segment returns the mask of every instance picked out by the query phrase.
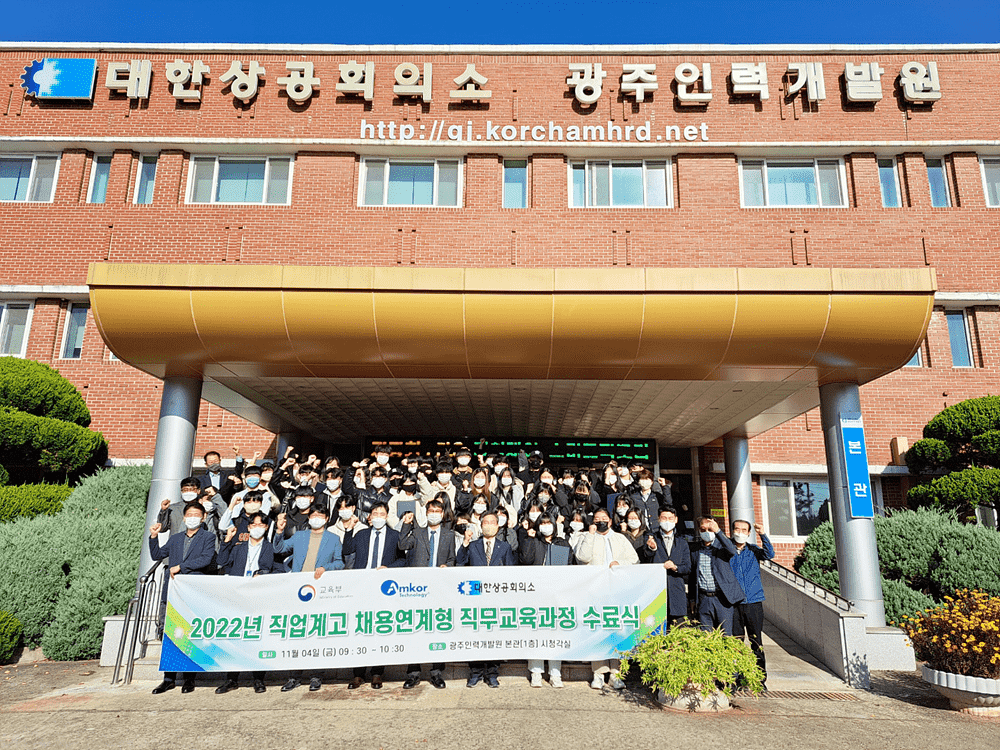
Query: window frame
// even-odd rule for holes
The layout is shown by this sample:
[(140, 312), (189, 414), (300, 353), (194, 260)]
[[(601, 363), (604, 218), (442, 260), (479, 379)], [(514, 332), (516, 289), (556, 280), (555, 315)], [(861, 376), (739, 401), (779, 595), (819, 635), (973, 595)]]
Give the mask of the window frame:
[[(913, 356), (903, 366), (903, 368), (916, 369), (924, 368), (923, 359), (923, 342), (922, 342)], [(916, 358), (916, 364), (911, 364), (914, 358)]]
[[(7, 152), (0, 155), (0, 161), (6, 160), (32, 158), (32, 163), (28, 181), (27, 196), (24, 200), (10, 199), (0, 199), (0, 203), (24, 203), (47, 204), (53, 203), (57, 189), (62, 156), (62, 152), (33, 152), (27, 153)], [(33, 200), (30, 197), (34, 191), (35, 181), (37, 173), (37, 163), (39, 158), (55, 158), (56, 162), (52, 180), (52, 190), (48, 199), (43, 201)], [(1, 300), (0, 304), (4, 304)]]
[[(359, 170), (357, 201), (357, 207), (369, 209), (381, 208), (386, 209), (464, 209), (464, 157), (374, 157), (362, 157)], [(432, 188), (433, 202), (429, 204), (387, 204), (389, 164), (425, 164), (429, 162), (433, 163), (434, 175)], [(442, 205), (437, 202), (439, 198), (440, 170), (440, 163), (457, 163), (456, 194), (456, 205)], [(364, 202), (366, 193), (368, 164), (372, 162), (383, 162), (386, 166), (382, 182), (382, 202), (378, 204), (368, 204)]]
[[(739, 162), (739, 186), (740, 208), (757, 209), (848, 209), (849, 205), (846, 177), (846, 167), (843, 157), (801, 157), (779, 158), (772, 157), (744, 158), (740, 157)], [(770, 205), (767, 172), (769, 161), (775, 163), (800, 164), (804, 166), (811, 164), (814, 172), (817, 200), (817, 204)], [(835, 205), (823, 205), (822, 200), (822, 194), (818, 170), (820, 162), (836, 162), (838, 177), (838, 182), (842, 203)], [(744, 175), (745, 163), (758, 163), (762, 164), (762, 188), (764, 204), (759, 206), (745, 204)]]
[[(877, 157), (876, 160), (879, 177), (880, 195), (883, 208), (904, 208), (902, 188), (899, 171), (899, 162), (897, 157), (893, 156), (891, 157)], [(881, 172), (882, 166), (878, 163), (884, 161), (891, 161), (892, 167), (893, 177), (896, 193), (897, 206), (887, 206), (885, 200), (885, 196), (882, 190)]]
[(70, 301), (66, 309), (66, 313), (61, 340), (58, 359), (72, 361), (77, 361), (83, 359), (83, 342), (81, 339), (80, 356), (76, 357), (66, 356), (66, 346), (69, 334), (69, 330), (72, 317), (72, 312), (75, 307), (81, 307), (85, 306), (87, 310), (83, 323), (84, 335), (86, 330), (87, 320), (90, 315), (91, 306), (89, 302), (80, 302)]
[(98, 203), (93, 200), (93, 194), (98, 162), (101, 159), (107, 159), (109, 174), (109, 182), (110, 180), (110, 169), (113, 162), (113, 156), (110, 154), (94, 154), (91, 160), (91, 166), (87, 194), (87, 204), (100, 205), (106, 203), (107, 197), (105, 188), (105, 199)]
[[(140, 154), (136, 162), (135, 182), (133, 190), (132, 203), (135, 205), (153, 205), (155, 196), (155, 187), (157, 174), (159, 170), (159, 153), (155, 154)], [(141, 202), (138, 200), (142, 177), (142, 173), (143, 165), (150, 160), (155, 164), (153, 177), (152, 194), (148, 202)]]
[[(794, 482), (825, 482), (830, 487), (831, 483), (828, 475), (818, 474), (803, 474), (799, 475), (779, 474), (758, 475), (758, 486), (760, 490), (762, 519), (765, 532), (772, 540), (784, 543), (800, 543), (809, 537), (799, 535), (798, 522), (794, 504)], [(788, 483), (786, 501), (790, 510), (790, 516), (793, 526), (793, 535), (781, 535), (772, 533), (770, 522), (770, 514), (767, 493), (769, 488), (765, 485), (767, 481), (782, 481)], [(830, 515), (832, 520), (832, 490), (831, 493), (831, 510)], [(874, 480), (869, 476), (870, 481)]]
[[(954, 206), (953, 201), (952, 190), (949, 181), (947, 160), (943, 157), (925, 157), (924, 160), (927, 173), (929, 192), (928, 196), (931, 201), (931, 208), (950, 208)], [(935, 161), (940, 162), (940, 167), (943, 179), (946, 203), (937, 207), (933, 205), (933, 191), (931, 187), (930, 177), (931, 167), (929, 161)]]
[[(946, 328), (949, 334), (949, 350), (951, 357), (951, 365), (953, 369), (966, 370), (971, 370), (976, 368), (975, 354), (973, 348), (972, 335), (969, 320), (968, 308), (945, 308), (944, 312), (945, 318)], [(954, 350), (951, 344), (951, 330), (948, 322), (947, 315), (958, 313), (962, 314), (966, 348), (969, 364), (967, 365), (959, 365), (955, 364)]]
[(990, 204), (988, 185), (986, 178), (986, 166), (987, 162), (995, 166), (1000, 170), (1000, 156), (984, 156), (980, 155), (979, 159), (982, 183), (983, 183), (984, 201), (987, 208), (1000, 208), (1000, 190), (998, 190), (998, 201), (994, 204)]
[[(529, 171), (530, 165), (530, 159), (526, 157), (522, 159), (506, 158), (501, 158), (501, 208), (505, 210), (522, 210), (530, 207), (530, 175)], [(506, 191), (506, 177), (507, 163), (512, 161), (524, 162), (525, 182), (524, 205), (515, 207), (509, 207), (505, 205)]]
[[(263, 156), (228, 154), (207, 155), (203, 154), (192, 154), (189, 159), (188, 164), (187, 186), (185, 192), (185, 205), (208, 206), (214, 205), (223, 206), (237, 205), (242, 206), (287, 206), (291, 205), (294, 172), (296, 159), (294, 155), (279, 155)], [(219, 184), (219, 164), (225, 161), (263, 161), (265, 165), (262, 199), (260, 202), (240, 202), (220, 201), (216, 200)], [(285, 201), (280, 203), (267, 202), (269, 184), (271, 173), (271, 164), (272, 160), (287, 160), (289, 164), (287, 189)], [(193, 196), (195, 181), (195, 161), (213, 159), (211, 201), (194, 201)]]
[(3, 336), (7, 322), (7, 310), (12, 305), (28, 305), (28, 313), (25, 322), (25, 333), (20, 352), (16, 353), (15, 352), (5, 353), (0, 350), (0, 356), (11, 356), (24, 359), (27, 355), (27, 348), (29, 340), (35, 304), (35, 300), (0, 299), (0, 342), (2, 342)]
[[(673, 209), (673, 157), (669, 156), (662, 158), (639, 159), (631, 158), (603, 158), (571, 159), (567, 160), (567, 204), (570, 209), (599, 210), (662, 210)], [(613, 170), (615, 165), (635, 164), (637, 161), (642, 168), (643, 205), (614, 205), (613, 200), (614, 191), (613, 184)], [(649, 205), (648, 194), (648, 164), (664, 164), (665, 184), (665, 204), (661, 206), (657, 205)], [(609, 201), (608, 205), (596, 205), (591, 202), (596, 174), (592, 168), (594, 164), (608, 165), (608, 187)], [(573, 182), (574, 166), (584, 164), (584, 205), (574, 205), (573, 200), (574, 193)]]

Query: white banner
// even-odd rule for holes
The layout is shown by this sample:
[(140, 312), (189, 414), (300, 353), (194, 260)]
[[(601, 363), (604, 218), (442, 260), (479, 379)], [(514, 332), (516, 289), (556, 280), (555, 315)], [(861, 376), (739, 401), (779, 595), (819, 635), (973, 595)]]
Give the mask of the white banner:
[(213, 671), (314, 669), (435, 662), (540, 658), (583, 661), (614, 658), (661, 627), (666, 617), (665, 575), (661, 566), (640, 565), (609, 568), (578, 566), (415, 568), (326, 572), (318, 581), (311, 573), (265, 575), (254, 578), (183, 575), (171, 580), (160, 668), (165, 671)]

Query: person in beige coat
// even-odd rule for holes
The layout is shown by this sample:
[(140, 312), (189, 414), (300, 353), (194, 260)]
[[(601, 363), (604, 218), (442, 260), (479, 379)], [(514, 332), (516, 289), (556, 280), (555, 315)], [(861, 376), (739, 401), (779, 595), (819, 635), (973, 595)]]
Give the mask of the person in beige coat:
[[(612, 530), (610, 514), (603, 507), (594, 512), (593, 521), (588, 532), (578, 534), (574, 546), (574, 553), (578, 562), (582, 564), (609, 567), (621, 565), (632, 565), (638, 563), (638, 557), (634, 548), (625, 536)], [(590, 687), (600, 690), (604, 688), (606, 674), (610, 674), (609, 685), (616, 690), (622, 690), (625, 686), (618, 673), (620, 661), (616, 659), (591, 662), (594, 677)]]

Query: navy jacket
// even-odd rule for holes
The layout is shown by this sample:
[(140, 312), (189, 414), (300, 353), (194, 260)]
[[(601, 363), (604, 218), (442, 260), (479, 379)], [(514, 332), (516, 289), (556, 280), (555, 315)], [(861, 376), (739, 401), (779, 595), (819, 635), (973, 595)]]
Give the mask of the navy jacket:
[(668, 612), (670, 616), (679, 617), (687, 614), (687, 595), (685, 589), (686, 578), (691, 574), (692, 563), (689, 543), (679, 536), (679, 528), (675, 527), (673, 534), (673, 547), (668, 557), (664, 532), (659, 527), (652, 536), (657, 546), (656, 550), (652, 552), (650, 562), (661, 565), (670, 560), (677, 566), (677, 570), (667, 570)]
[[(712, 557), (711, 566), (717, 589), (723, 604), (730, 607), (744, 600), (745, 596), (733, 572), (730, 561), (737, 551), (735, 545), (721, 530), (715, 534), (719, 545), (714, 544), (708, 548)], [(690, 545), (691, 567), (689, 590), (692, 598), (701, 598), (697, 583), (698, 565), (698, 550), (705, 549), (700, 537)]]
[[(371, 566), (368, 560), (370, 544), (374, 538), (374, 529), (369, 527), (361, 530), (356, 535), (352, 531), (345, 534), (343, 546), (343, 555), (346, 560), (350, 554), (354, 554), (354, 562), (353, 569), (364, 569)], [(398, 548), (399, 540), (399, 533), (387, 525), (380, 530), (384, 539), (382, 543), (382, 556), (377, 567), (385, 566), (389, 568), (402, 567), (406, 566), (406, 558)]]
[(149, 537), (150, 554), (153, 560), (162, 560), (169, 557), (171, 567), (179, 565), (181, 574), (214, 574), (216, 569), (215, 534), (201, 526), (194, 535), (186, 556), (184, 554), (184, 542), (187, 532), (177, 533), (171, 533), (167, 544), (161, 547), (158, 538)]
[[(249, 546), (249, 542), (237, 542), (235, 537), (228, 543), (223, 543), (218, 556), (218, 565), (225, 575), (243, 576), (246, 565)], [(273, 545), (264, 537), (260, 542), (261, 546), (260, 555), (258, 559), (258, 573), (263, 574), (275, 572), (283, 572), (284, 568), (281, 564), (275, 561)]]
[[(487, 566), (484, 539), (480, 538), (472, 542), (468, 546), (460, 545), (457, 552), (456, 561), (456, 566)], [(493, 552), (490, 566), (513, 566), (517, 564), (511, 546), (501, 539), (495, 538)]]

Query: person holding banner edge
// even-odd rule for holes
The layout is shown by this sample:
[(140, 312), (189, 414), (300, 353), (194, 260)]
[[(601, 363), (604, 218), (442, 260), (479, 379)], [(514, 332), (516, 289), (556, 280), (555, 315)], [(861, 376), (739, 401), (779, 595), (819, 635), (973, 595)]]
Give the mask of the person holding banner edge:
[(668, 611), (668, 625), (672, 625), (687, 615), (687, 598), (685, 583), (691, 571), (691, 561), (690, 548), (687, 542), (679, 537), (676, 531), (678, 517), (675, 509), (671, 505), (660, 509), (658, 528), (649, 538), (646, 544), (647, 561), (654, 564), (660, 564), (664, 567), (667, 579)]

